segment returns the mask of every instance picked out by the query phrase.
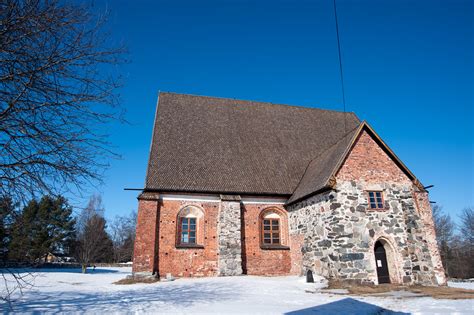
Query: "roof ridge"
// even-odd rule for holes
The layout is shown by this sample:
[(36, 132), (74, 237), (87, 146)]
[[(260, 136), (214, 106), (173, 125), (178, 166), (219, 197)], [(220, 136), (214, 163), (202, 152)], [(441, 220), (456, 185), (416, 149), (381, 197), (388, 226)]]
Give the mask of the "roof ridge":
[(299, 105), (286, 104), (280, 103), (276, 103), (265, 101), (261, 101), (246, 99), (241, 99), (226, 97), (213, 96), (205, 95), (194, 94), (165, 91), (160, 91), (159, 94), (170, 94), (186, 96), (204, 98), (212, 99), (227, 100), (231, 100), (241, 102), (249, 102), (262, 104), (270, 106), (281, 106), (297, 108), (312, 110), (316, 110), (330, 112), (339, 113), (344, 114), (342, 113), (352, 114), (359, 122), (360, 120), (355, 113), (356, 112), (350, 111), (344, 111), (328, 109), (316, 107), (310, 107)]

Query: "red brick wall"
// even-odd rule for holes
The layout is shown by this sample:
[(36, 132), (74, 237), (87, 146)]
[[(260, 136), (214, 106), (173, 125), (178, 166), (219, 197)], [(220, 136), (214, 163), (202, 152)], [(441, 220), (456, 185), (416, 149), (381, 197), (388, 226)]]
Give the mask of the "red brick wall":
[[(193, 202), (169, 200), (160, 201), (150, 200), (140, 200), (138, 216), (133, 271), (138, 272), (144, 271), (151, 272), (158, 269), (161, 277), (165, 277), (168, 272), (177, 277), (217, 276), (218, 272), (218, 238), (217, 234), (219, 203), (215, 202)], [(265, 205), (247, 204), (242, 206), (242, 256), (244, 272), (253, 275), (286, 275), (291, 273), (298, 274), (301, 268), (301, 240), (297, 238), (290, 238), (288, 231), (288, 221), (286, 211), (279, 205)], [(199, 238), (204, 248), (177, 248), (178, 228), (177, 220), (179, 211), (187, 206), (196, 206), (203, 210), (204, 218), (200, 225), (201, 234)], [(260, 214), (268, 208), (277, 209), (282, 213), (282, 243), (291, 249), (261, 249)], [(292, 257), (295, 261), (292, 266)]]
[(303, 270), (302, 266), (303, 256), (301, 249), (302, 249), (304, 242), (304, 235), (302, 234), (293, 234), (295, 235), (290, 235), (290, 251), (291, 265), (290, 274), (297, 275), (301, 275), (301, 274)]
[[(164, 200), (160, 208), (159, 224), (160, 228), (159, 237), (159, 272), (162, 277), (169, 273), (176, 277), (189, 277), (212, 276), (216, 276), (218, 271), (217, 260), (218, 256), (217, 237), (217, 223), (219, 203), (213, 202), (199, 202), (195, 203), (182, 201)], [(176, 241), (178, 236), (177, 227), (177, 219), (179, 211), (184, 207), (189, 205), (193, 205), (201, 208), (204, 212), (202, 237), (204, 249), (192, 248), (176, 248)]]
[[(242, 245), (244, 265), (244, 272), (250, 275), (285, 275), (290, 274), (291, 266), (291, 255), (290, 250), (275, 250), (263, 249), (260, 247), (261, 243), (260, 236), (259, 218), (262, 211), (273, 205), (243, 204), (243, 234)], [(288, 234), (288, 221), (286, 215), (282, 223), (282, 233), (284, 234), (286, 245), (290, 245)], [(273, 206), (282, 212), (286, 214), (285, 210), (280, 206)]]
[(157, 255), (158, 247), (156, 242), (158, 229), (157, 224), (157, 219), (159, 208), (158, 200), (148, 200), (140, 199), (139, 202), (136, 231), (136, 236), (134, 248), (133, 272), (152, 272), (156, 271), (158, 267), (157, 262)]
[(379, 183), (384, 182), (399, 182), (412, 183), (406, 175), (371, 137), (366, 131), (363, 131), (337, 175), (337, 180), (363, 180), (367, 182)]
[(437, 280), (439, 285), (445, 285), (447, 281), (445, 274), (445, 271), (443, 266), (436, 239), (436, 235), (434, 223), (432, 213), (432, 209), (429, 201), (428, 192), (423, 192), (418, 191), (414, 193), (414, 197), (416, 206), (422, 220), (423, 220), (425, 229), (428, 249), (430, 252)]

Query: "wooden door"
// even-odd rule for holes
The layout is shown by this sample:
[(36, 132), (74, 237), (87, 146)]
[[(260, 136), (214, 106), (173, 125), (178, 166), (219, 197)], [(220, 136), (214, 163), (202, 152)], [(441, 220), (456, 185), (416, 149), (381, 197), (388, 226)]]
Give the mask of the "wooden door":
[(383, 245), (380, 241), (377, 241), (374, 250), (377, 270), (378, 282), (379, 284), (386, 283), (390, 283), (390, 279), (387, 261), (386, 253), (385, 249)]

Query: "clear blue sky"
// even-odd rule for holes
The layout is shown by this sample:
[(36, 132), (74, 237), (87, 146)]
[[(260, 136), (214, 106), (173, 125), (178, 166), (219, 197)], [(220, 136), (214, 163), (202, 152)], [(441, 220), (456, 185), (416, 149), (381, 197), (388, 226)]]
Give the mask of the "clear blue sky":
[[(123, 160), (113, 161), (102, 189), (107, 217), (126, 214), (137, 207), (136, 192), (125, 192), (124, 187), (142, 188), (144, 183), (157, 96), (159, 90), (317, 107), (342, 110), (337, 50), (332, 0), (291, 1), (142, 1), (109, 0), (96, 2), (97, 13), (107, 7), (111, 12), (111, 24), (114, 40), (123, 41), (129, 46), (131, 62), (120, 68), (127, 81), (120, 94), (132, 125), (115, 125), (108, 129)], [(474, 122), (473, 2), (469, 0), (385, 1), (374, 0), (356, 1), (338, 0), (339, 21), (346, 89), (347, 110), (355, 112), (360, 118), (368, 121), (396, 153), (425, 185), (434, 184), (430, 196), (455, 217), (463, 207), (473, 205), (474, 185)]]

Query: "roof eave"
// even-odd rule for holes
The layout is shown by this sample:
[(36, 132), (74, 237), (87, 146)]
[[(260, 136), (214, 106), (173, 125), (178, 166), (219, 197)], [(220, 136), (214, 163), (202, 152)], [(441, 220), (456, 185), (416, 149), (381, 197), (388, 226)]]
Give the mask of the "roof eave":
[(285, 205), (285, 207), (290, 206), (309, 198), (328, 191), (333, 190), (334, 190), (334, 187), (331, 185), (327, 185), (311, 193), (305, 195), (294, 200), (291, 200), (291, 197), (290, 199)]
[(220, 195), (218, 194), (231, 195), (236, 195), (259, 196), (271, 196), (286, 197), (288, 198), (292, 195), (288, 193), (283, 193), (261, 192), (239, 191), (238, 190), (232, 191), (221, 191), (193, 189), (180, 189), (158, 188), (143, 188), (143, 192), (166, 193), (190, 193), (209, 194), (213, 194)]

